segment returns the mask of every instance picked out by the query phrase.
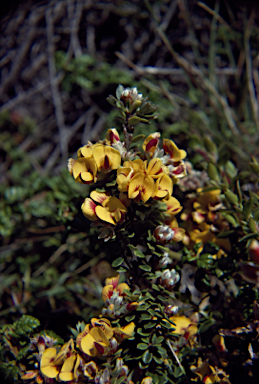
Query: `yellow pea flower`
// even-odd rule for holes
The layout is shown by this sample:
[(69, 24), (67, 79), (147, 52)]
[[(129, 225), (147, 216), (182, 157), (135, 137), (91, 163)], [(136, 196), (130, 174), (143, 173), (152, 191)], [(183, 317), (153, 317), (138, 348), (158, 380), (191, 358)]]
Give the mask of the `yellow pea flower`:
[(158, 146), (160, 137), (161, 136), (159, 132), (156, 132), (149, 135), (149, 136), (145, 138), (143, 145), (143, 150), (148, 153), (150, 157), (153, 157), (154, 153)]
[(118, 169), (121, 164), (121, 156), (118, 150), (115, 149), (109, 146), (106, 146), (102, 144), (97, 143), (92, 147), (93, 149), (93, 157), (97, 165), (98, 171), (102, 171), (101, 170), (105, 171), (114, 170)]
[(80, 346), (81, 350), (88, 355), (93, 357), (99, 355), (103, 355), (107, 351), (110, 344), (108, 339), (103, 330), (99, 327), (95, 327), (91, 329), (90, 330), (90, 331), (87, 335), (82, 338)]
[(119, 328), (118, 327), (114, 328), (113, 327), (114, 335), (114, 336), (120, 344), (123, 340), (130, 338), (133, 334), (135, 327), (135, 326), (134, 322), (132, 322), (127, 325), (123, 327)]
[(161, 175), (156, 181), (154, 190), (153, 195), (154, 198), (161, 199), (169, 199), (172, 193), (173, 189), (173, 184), (172, 180), (168, 175), (164, 174)]
[(108, 129), (106, 136), (106, 140), (107, 144), (118, 144), (116, 143), (121, 142), (120, 137), (118, 131), (114, 128), (110, 129)]
[(163, 148), (166, 154), (167, 154), (170, 156), (170, 160), (174, 162), (178, 162), (184, 159), (187, 155), (187, 154), (185, 150), (180, 150), (172, 140), (168, 139), (164, 139), (163, 142)]
[(191, 338), (196, 334), (197, 334), (198, 330), (197, 324), (187, 317), (185, 316), (176, 316), (178, 315), (168, 318), (176, 325), (172, 325), (173, 328), (175, 328), (172, 332), (183, 336), (186, 340), (187, 341)]
[(71, 381), (77, 378), (78, 375), (76, 371), (80, 363), (80, 356), (76, 354), (73, 354), (67, 358), (62, 366), (61, 371), (59, 375), (59, 379), (64, 382)]
[(130, 181), (129, 187), (128, 190), (128, 197), (131, 199), (135, 199), (133, 200), (138, 201), (142, 200), (144, 203), (153, 195), (155, 186), (154, 181), (152, 177), (144, 174), (145, 173), (137, 173)]
[(44, 375), (49, 378), (55, 378), (58, 376), (61, 367), (58, 367), (63, 363), (57, 364), (55, 361), (55, 357), (56, 359), (57, 352), (56, 348), (47, 348), (43, 353), (41, 358), (40, 369), (43, 375)]
[(106, 302), (106, 301), (110, 299), (113, 294), (114, 293), (118, 292), (119, 295), (122, 296), (125, 289), (126, 290), (130, 290), (129, 286), (125, 283), (118, 284), (119, 282), (119, 274), (115, 277), (111, 278), (107, 278), (105, 282), (105, 286), (102, 291), (102, 298), (105, 304)]
[(68, 169), (75, 179), (75, 181), (81, 183), (90, 184), (97, 181), (97, 176), (96, 178), (97, 170), (97, 166), (95, 160), (92, 158), (90, 158), (81, 157), (76, 160), (73, 159), (69, 159), (68, 164)]
[(164, 213), (167, 215), (174, 216), (179, 213), (182, 209), (182, 205), (181, 207), (180, 203), (175, 197), (171, 196), (169, 197), (171, 198), (163, 200), (164, 204), (165, 202), (167, 206), (167, 211)]

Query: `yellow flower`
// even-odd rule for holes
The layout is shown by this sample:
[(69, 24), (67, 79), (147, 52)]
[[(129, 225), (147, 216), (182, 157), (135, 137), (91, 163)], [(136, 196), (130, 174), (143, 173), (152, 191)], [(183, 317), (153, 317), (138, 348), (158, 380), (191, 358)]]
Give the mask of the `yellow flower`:
[(145, 173), (137, 173), (130, 181), (128, 192), (128, 197), (131, 199), (135, 199), (133, 200), (138, 201), (142, 200), (144, 203), (150, 198), (151, 198), (154, 192), (154, 181), (152, 177), (144, 174)]
[(187, 154), (185, 150), (179, 150), (175, 143), (171, 140), (167, 139), (164, 139), (163, 142), (163, 148), (166, 154), (167, 154), (170, 156), (170, 160), (174, 162), (178, 162), (182, 160), (186, 157)]
[(160, 133), (156, 132), (152, 134), (145, 138), (143, 145), (143, 150), (148, 153), (151, 158), (153, 157), (154, 153), (158, 146), (160, 135), (161, 137)]
[(118, 131), (114, 128), (112, 129), (108, 129), (106, 136), (106, 141), (108, 145), (114, 144), (118, 144), (116, 143), (121, 142), (120, 137)]
[[(86, 198), (84, 202), (81, 207), (84, 215), (90, 220), (95, 221), (99, 219), (114, 225), (123, 220), (126, 213), (127, 213), (127, 209), (118, 198), (114, 197), (102, 192), (92, 191), (90, 195), (90, 198)], [(95, 202), (96, 202), (102, 205), (97, 205)]]
[(119, 343), (120, 343), (124, 340), (129, 338), (132, 337), (134, 330), (135, 326), (134, 322), (132, 322), (127, 325), (123, 327), (119, 328), (118, 327), (114, 328), (113, 327), (114, 335), (114, 336)]
[(99, 327), (93, 327), (87, 335), (82, 338), (80, 345), (81, 350), (88, 355), (93, 357), (99, 355), (103, 355), (107, 351), (110, 344), (108, 339), (103, 330)]
[(59, 375), (59, 379), (62, 381), (66, 382), (67, 381), (71, 381), (77, 379), (79, 375), (77, 371), (78, 368), (80, 364), (81, 359), (79, 355), (77, 354), (73, 354), (67, 358), (62, 366), (61, 371)]
[(190, 367), (193, 372), (198, 375), (198, 378), (190, 379), (193, 381), (198, 381), (198, 380), (205, 384), (212, 384), (216, 383), (225, 384), (230, 384), (230, 382), (228, 378), (229, 377), (224, 370), (217, 368), (219, 367), (214, 367), (207, 362), (206, 360), (204, 363), (200, 357), (198, 360), (197, 366), (192, 366)]
[(104, 170), (105, 171), (118, 169), (121, 164), (121, 156), (119, 152), (115, 149), (109, 146), (106, 146), (102, 144), (98, 143), (92, 147), (93, 153), (93, 157), (97, 165), (98, 171)]
[(197, 324), (187, 317), (185, 316), (173, 316), (169, 318), (169, 319), (175, 324), (171, 326), (175, 328), (172, 332), (180, 335), (184, 337), (185, 340), (187, 341), (192, 338), (195, 334), (197, 334), (198, 329)]
[(59, 367), (62, 363), (63, 361), (58, 364), (55, 360), (57, 353), (57, 352), (56, 348), (47, 348), (43, 353), (41, 359), (40, 369), (43, 375), (44, 374), (46, 377), (51, 378), (56, 378), (58, 375), (60, 371), (60, 367)]
[(185, 229), (179, 227), (178, 224), (178, 223), (175, 217), (172, 217), (171, 220), (167, 221), (166, 219), (166, 223), (168, 223), (169, 227), (173, 230), (174, 234), (173, 239), (175, 242), (183, 241), (182, 240), (185, 234)]
[(163, 176), (161, 176), (156, 180), (154, 192), (152, 197), (160, 199), (169, 199), (172, 193), (173, 189), (173, 184), (172, 180), (168, 175), (164, 174), (161, 175)]
[(72, 159), (69, 159), (68, 164), (68, 169), (75, 179), (75, 181), (81, 183), (90, 184), (97, 181), (96, 175), (97, 173), (97, 166), (95, 160), (92, 158), (90, 158), (81, 157), (76, 160)]
[(77, 152), (78, 159), (79, 158), (83, 157), (85, 158), (89, 158), (93, 157), (92, 154), (92, 147), (93, 147), (92, 143), (88, 142), (90, 143), (84, 146), (79, 148)]
[(163, 203), (166, 203), (167, 207), (167, 211), (164, 213), (167, 215), (174, 216), (179, 213), (182, 209), (182, 206), (181, 206), (179, 201), (174, 197), (172, 196), (169, 197), (171, 198), (163, 200)]
[(125, 283), (123, 283), (119, 284), (119, 277), (120, 279), (119, 273), (116, 277), (108, 278), (107, 278), (105, 282), (105, 286), (102, 291), (102, 298), (105, 304), (106, 302), (106, 301), (110, 299), (113, 294), (114, 293), (118, 293), (121, 297), (123, 294), (124, 290), (130, 290), (129, 286)]
[[(141, 200), (145, 203), (153, 194), (155, 190), (155, 186), (154, 179), (157, 179), (163, 176), (164, 174), (169, 172), (167, 168), (162, 163), (161, 159), (153, 158), (147, 165), (147, 161), (142, 161), (141, 159), (137, 159), (132, 161), (125, 161), (122, 167), (118, 169), (117, 174), (117, 179), (118, 187), (119, 191), (124, 192), (128, 192), (128, 197), (137, 201)], [(159, 181), (156, 188), (157, 193), (166, 195), (166, 192), (158, 192), (160, 187), (165, 183), (166, 177), (160, 186)], [(169, 189), (171, 188), (169, 185)]]

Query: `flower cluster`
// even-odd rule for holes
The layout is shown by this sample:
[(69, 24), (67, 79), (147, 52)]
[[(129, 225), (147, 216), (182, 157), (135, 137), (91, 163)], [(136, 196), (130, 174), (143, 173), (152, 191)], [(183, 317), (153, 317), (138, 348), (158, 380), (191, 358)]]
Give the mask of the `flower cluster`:
[[(85, 217), (94, 222), (94, 225), (102, 227), (103, 234), (99, 237), (111, 238), (108, 228), (114, 233), (114, 227), (125, 222), (129, 207), (133, 204), (148, 205), (154, 202), (163, 202), (166, 206), (166, 210), (162, 224), (156, 228), (154, 235), (159, 243), (164, 244), (172, 241), (179, 241), (183, 238), (184, 230), (179, 228), (175, 215), (180, 212), (182, 208), (178, 200), (172, 196), (174, 184), (187, 173), (183, 161), (186, 156), (186, 152), (178, 148), (172, 140), (163, 139), (163, 148), (159, 148), (160, 133), (156, 132), (146, 137), (141, 147), (134, 147), (128, 150), (128, 144), (125, 136), (125, 141), (121, 141), (118, 131), (113, 128), (108, 130), (105, 140), (99, 142), (95, 144), (89, 143), (78, 150), (76, 160), (69, 158), (68, 169), (76, 182), (94, 185), (97, 187), (90, 192), (90, 196), (85, 199), (82, 205), (82, 211)], [(141, 97), (133, 89), (120, 96), (128, 102), (136, 103), (141, 101)]]
[[(221, 256), (226, 251), (230, 251), (231, 246), (228, 238), (217, 238), (217, 234), (229, 228), (229, 224), (220, 211), (224, 207), (220, 197), (221, 190), (210, 187), (212, 188), (205, 187), (207, 188), (201, 188), (197, 190), (196, 194), (191, 195), (188, 201), (188, 205), (181, 215), (181, 219), (185, 222), (186, 235), (184, 237), (183, 242), (191, 248), (195, 244), (200, 243), (204, 244), (209, 241), (216, 244), (221, 248), (217, 256)], [(199, 248), (201, 252), (203, 247)]]
[[(123, 327), (112, 327), (110, 321), (105, 318), (92, 318), (90, 323), (86, 325), (83, 331), (79, 333), (76, 339), (76, 347), (72, 338), (68, 343), (65, 343), (58, 352), (56, 347), (50, 347), (45, 349), (41, 355), (40, 360), (40, 374), (49, 379), (54, 379), (65, 382), (70, 381), (78, 381), (79, 377), (84, 377), (91, 380), (98, 376), (102, 376), (103, 372), (99, 369), (95, 359), (107, 356), (113, 355), (122, 341), (133, 336), (135, 324), (132, 322)], [(121, 370), (120, 374), (127, 377), (128, 371), (119, 360)]]

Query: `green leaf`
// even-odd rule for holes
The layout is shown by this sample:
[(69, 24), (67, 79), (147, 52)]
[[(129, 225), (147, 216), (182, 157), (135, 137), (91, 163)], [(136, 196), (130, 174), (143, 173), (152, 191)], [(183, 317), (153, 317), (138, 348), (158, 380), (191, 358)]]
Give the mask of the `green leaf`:
[(124, 262), (124, 258), (120, 257), (118, 258), (117, 259), (113, 261), (112, 266), (113, 267), (115, 268), (119, 266)]
[(141, 343), (137, 344), (137, 349), (143, 350), (147, 350), (149, 347), (149, 345), (144, 343)]
[(142, 359), (145, 364), (149, 364), (152, 360), (153, 354), (148, 350), (146, 350), (142, 356)]
[(151, 269), (151, 266), (147, 265), (140, 265), (139, 268), (147, 272), (151, 271), (152, 267)]
[(146, 321), (151, 320), (152, 316), (151, 315), (146, 313), (142, 313), (141, 316), (141, 320)]
[(145, 135), (141, 134), (138, 135), (134, 137), (133, 138), (131, 141), (131, 143), (135, 143), (140, 141), (144, 139), (145, 137)]
[(251, 214), (253, 207), (253, 198), (250, 198), (249, 200), (244, 203), (243, 212), (244, 218), (247, 219)]
[(156, 322), (150, 322), (144, 325), (145, 330), (146, 329), (150, 329), (155, 327), (156, 326)]
[(144, 303), (146, 304), (142, 304), (137, 307), (137, 311), (146, 311), (151, 305), (152, 304)]
[(163, 359), (160, 357), (156, 357), (158, 356), (153, 355), (153, 361), (154, 359), (156, 363), (160, 365), (161, 364), (163, 363)]
[(135, 319), (135, 315), (128, 315), (130, 316), (126, 316), (125, 319), (128, 323), (134, 320)]
[(248, 234), (239, 239), (238, 242), (240, 242), (251, 239), (259, 237), (258, 236), (258, 232), (257, 234), (255, 233), (251, 233), (249, 234)]

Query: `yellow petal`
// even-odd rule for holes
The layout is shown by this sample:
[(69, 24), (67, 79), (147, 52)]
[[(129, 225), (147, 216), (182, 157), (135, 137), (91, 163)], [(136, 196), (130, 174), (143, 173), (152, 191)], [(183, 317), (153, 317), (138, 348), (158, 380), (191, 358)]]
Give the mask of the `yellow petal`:
[(186, 151), (182, 150), (179, 150), (175, 143), (171, 140), (167, 139), (164, 139), (163, 142), (163, 146), (165, 153), (170, 155), (170, 157), (173, 161), (177, 162), (185, 158), (187, 154)]
[(117, 144), (115, 143), (120, 142), (120, 137), (118, 131), (114, 128), (112, 129), (108, 129), (106, 137), (106, 140), (109, 142), (107, 143)]
[(95, 341), (93, 337), (89, 332), (87, 335), (82, 338), (80, 345), (80, 349), (85, 353), (91, 356), (95, 356), (96, 355), (95, 352), (96, 352), (94, 346), (94, 341)]
[(59, 371), (57, 367), (53, 364), (53, 362), (56, 356), (57, 352), (55, 348), (47, 348), (43, 353), (42, 355), (40, 369), (43, 374), (49, 378), (54, 378), (58, 375)]
[(127, 192), (130, 180), (132, 178), (133, 174), (133, 168), (127, 167), (122, 167), (117, 170), (117, 176), (116, 181), (118, 185), (118, 190), (121, 192)]
[(125, 207), (119, 199), (113, 196), (112, 196), (103, 203), (103, 206), (108, 208), (110, 212), (115, 212), (117, 210), (122, 211), (120, 212), (126, 213), (127, 211), (126, 207)]
[(61, 371), (59, 375), (59, 379), (62, 381), (70, 381), (74, 379), (74, 373), (73, 375), (74, 366), (77, 356), (78, 355), (74, 354), (69, 357), (68, 357), (62, 366)]
[(173, 190), (173, 184), (171, 179), (168, 175), (164, 174), (162, 176), (158, 178), (155, 184), (155, 189), (153, 195), (153, 197), (160, 198), (160, 199), (165, 198), (170, 198), (171, 195)]
[(108, 198), (111, 196), (107, 193), (103, 192), (99, 192), (95, 190), (91, 192), (90, 196), (94, 201), (99, 203), (99, 204), (103, 205), (103, 202)]
[(120, 276), (118, 273), (116, 276), (110, 278), (106, 278), (105, 283), (105, 285), (112, 285), (113, 288), (116, 288), (117, 287), (119, 282)]
[(121, 295), (123, 294), (124, 290), (130, 290), (129, 286), (125, 283), (121, 283), (121, 285), (120, 283), (116, 289), (119, 293)]
[(84, 329), (84, 331), (83, 331), (77, 335), (76, 342), (77, 347), (80, 347), (81, 341), (83, 337), (87, 335), (90, 331), (90, 326), (91, 325), (87, 324)]
[(88, 145), (86, 145), (78, 149), (77, 154), (79, 159), (81, 157), (88, 158), (92, 157), (92, 145), (91, 147), (88, 143)]
[(166, 214), (172, 215), (176, 215), (178, 213), (182, 210), (182, 206), (181, 206), (179, 201), (175, 198), (172, 196), (167, 200), (162, 201), (165, 202), (167, 206), (167, 209)]
[(82, 211), (84, 215), (85, 216), (89, 219), (93, 221), (96, 220), (98, 220), (98, 218), (96, 214), (96, 208), (97, 206), (91, 198), (86, 198), (84, 202), (81, 207)]
[(147, 169), (147, 173), (154, 178), (157, 178), (162, 175), (161, 174), (163, 171), (162, 167), (162, 163), (161, 159), (157, 158), (153, 158), (149, 163)]
[(175, 325), (172, 325), (172, 327), (176, 328), (171, 332), (183, 335), (186, 331), (188, 327), (192, 324), (191, 320), (188, 317), (184, 316), (173, 316), (169, 318)]
[(97, 166), (93, 158), (91, 158), (87, 159), (83, 157), (76, 160), (73, 165), (72, 170), (73, 177), (74, 177), (76, 182), (85, 183), (91, 183), (95, 178), (97, 171)]
[(110, 298), (112, 296), (113, 292), (113, 286), (111, 285), (107, 285), (103, 288), (102, 293), (102, 298), (104, 302), (105, 304), (106, 302), (106, 300)]
[(151, 157), (153, 156), (154, 152), (158, 145), (160, 136), (161, 136), (160, 133), (156, 132), (154, 133), (153, 133), (147, 137), (146, 138), (144, 141), (143, 146), (143, 150), (149, 153)]
[(23, 375), (21, 377), (22, 380), (30, 380), (36, 378), (38, 374), (38, 371), (36, 370), (33, 371), (32, 369), (32, 371), (28, 371)]
[(99, 328), (103, 331), (105, 335), (108, 340), (113, 336), (113, 330), (111, 326), (111, 324), (108, 320), (104, 318), (100, 319), (93, 319), (95, 318), (91, 319), (91, 322), (94, 327), (98, 327)]
[(120, 344), (123, 340), (130, 338), (132, 335), (134, 331), (135, 326), (134, 322), (132, 322), (126, 326), (119, 328), (117, 328), (117, 327), (113, 329), (114, 331), (114, 336)]
[(96, 206), (95, 211), (97, 217), (102, 220), (111, 224), (115, 225), (116, 223), (113, 218), (113, 217), (109, 211), (108, 208), (100, 206)]

